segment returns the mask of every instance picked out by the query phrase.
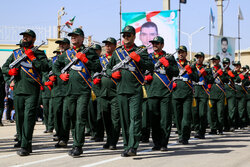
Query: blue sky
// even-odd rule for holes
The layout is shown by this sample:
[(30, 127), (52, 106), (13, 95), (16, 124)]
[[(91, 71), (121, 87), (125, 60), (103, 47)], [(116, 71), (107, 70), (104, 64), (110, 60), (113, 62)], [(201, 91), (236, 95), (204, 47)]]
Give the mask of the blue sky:
[[(93, 40), (101, 41), (110, 36), (117, 38), (119, 38), (119, 29), (120, 25), (119, 6), (120, 0), (41, 0), (12, 0), (10, 1), (2, 1), (0, 7), (1, 25), (17, 26), (28, 25), (32, 26), (36, 25), (47, 26), (51, 25), (52, 26), (57, 25), (57, 12), (63, 5), (68, 14), (62, 17), (62, 23), (64, 23), (75, 15), (76, 17), (73, 27), (83, 26), (83, 29), (86, 35), (93, 35)], [(187, 4), (182, 4), (181, 26), (181, 30), (188, 33), (191, 33), (203, 26), (207, 27), (197, 34), (193, 36), (192, 50), (197, 52), (202, 51), (208, 54), (208, 30), (209, 7), (212, 7), (215, 18), (215, 27), (212, 31), (212, 34), (217, 34), (217, 8), (214, 0), (187, 0)], [(246, 49), (250, 47), (250, 35), (249, 31), (250, 23), (250, 13), (248, 10), (250, 4), (250, 0), (228, 0), (224, 2), (224, 10), (229, 2), (228, 8), (224, 11), (224, 36), (237, 37), (238, 32), (237, 27), (238, 27), (237, 22), (238, 6), (240, 5), (244, 18), (241, 22), (241, 49)], [(162, 4), (162, 0), (122, 0), (122, 12), (158, 11), (159, 10), (163, 10)], [(178, 0), (171, 0), (171, 10), (178, 9)], [(181, 36), (181, 44), (188, 46), (187, 37), (184, 35)], [(236, 50), (238, 49), (237, 40), (236, 42)]]

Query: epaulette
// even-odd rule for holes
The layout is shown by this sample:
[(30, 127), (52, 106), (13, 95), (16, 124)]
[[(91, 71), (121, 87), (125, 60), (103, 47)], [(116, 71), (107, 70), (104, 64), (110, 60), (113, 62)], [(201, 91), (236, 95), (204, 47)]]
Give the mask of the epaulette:
[(146, 47), (145, 45), (141, 45), (137, 47), (140, 48), (142, 49)]

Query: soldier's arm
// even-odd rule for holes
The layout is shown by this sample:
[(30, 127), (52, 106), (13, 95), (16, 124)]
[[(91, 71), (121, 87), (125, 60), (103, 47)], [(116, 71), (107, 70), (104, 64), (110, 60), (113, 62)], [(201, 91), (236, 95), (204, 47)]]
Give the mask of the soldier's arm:
[(48, 60), (44, 52), (44, 51), (39, 50), (35, 52), (36, 56), (36, 59), (33, 60), (32, 63), (35, 68), (40, 70), (42, 72), (48, 71), (49, 69), (48, 64)]
[(90, 50), (87, 55), (88, 61), (85, 65), (86, 65), (88, 69), (94, 72), (100, 72), (102, 69), (99, 59), (98, 55), (94, 52), (96, 51)]
[(152, 71), (154, 70), (154, 65), (151, 59), (149, 58), (148, 53), (146, 50), (140, 54), (140, 58), (141, 57), (139, 62), (137, 64), (140, 69), (142, 69), (142, 71), (147, 71), (145, 70)]
[(10, 84), (9, 81), (10, 77), (8, 73), (10, 69), (9, 66), (14, 60), (14, 56), (12, 52), (11, 56), (6, 60), (7, 61), (3, 64), (2, 69), (2, 74), (3, 72), (5, 82), (9, 85)]
[(115, 51), (114, 51), (110, 60), (108, 64), (107, 65), (107, 70), (106, 71), (107, 75), (111, 76), (112, 75), (112, 71), (111, 71), (114, 65), (115, 67), (116, 63), (116, 59), (118, 59), (118, 58)]
[(191, 67), (192, 71), (191, 75), (190, 73), (189, 75), (192, 81), (199, 82), (199, 76), (196, 68), (193, 64)]
[(208, 85), (209, 84), (213, 84), (214, 82), (213, 73), (212, 75), (212, 70), (210, 68), (206, 68), (205, 70), (207, 74), (205, 77), (204, 77)]
[(220, 80), (221, 79), (223, 83), (228, 83), (229, 81), (228, 77), (229, 77), (227, 73), (228, 72), (222, 72), (224, 73), (220, 76)]
[(65, 51), (62, 55), (58, 56), (58, 58), (56, 62), (52, 65), (52, 71), (55, 75), (59, 77), (61, 74), (61, 69), (65, 67), (66, 63), (65, 65), (66, 52)]
[(169, 65), (166, 69), (166, 73), (168, 76), (177, 77), (179, 75), (179, 71), (176, 60), (175, 60), (173, 56), (171, 56), (168, 61), (169, 61)]

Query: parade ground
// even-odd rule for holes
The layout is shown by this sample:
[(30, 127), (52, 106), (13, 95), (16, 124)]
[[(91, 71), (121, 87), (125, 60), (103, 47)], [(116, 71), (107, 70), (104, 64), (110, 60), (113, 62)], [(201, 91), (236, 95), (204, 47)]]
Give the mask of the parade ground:
[(44, 127), (41, 122), (37, 122), (34, 132), (33, 139), (33, 153), (29, 156), (25, 157), (21, 157), (16, 154), (17, 148), (13, 148), (14, 143), (15, 123), (8, 123), (4, 121), (5, 126), (0, 128), (0, 167), (15, 166), (32, 166), (41, 167), (50, 166), (91, 167), (95, 166), (102, 167), (151, 167), (214, 167), (250, 167), (250, 129), (249, 127), (243, 130), (237, 130), (234, 132), (225, 132), (224, 135), (206, 135), (206, 139), (196, 139), (192, 136), (188, 145), (182, 145), (177, 143), (177, 134), (175, 134), (175, 128), (172, 128), (172, 131), (168, 147), (169, 151), (165, 152), (151, 150), (152, 146), (152, 141), (150, 138), (150, 143), (141, 143), (136, 157), (121, 157), (120, 155), (123, 149), (122, 140), (121, 136), (116, 150), (103, 150), (102, 145), (106, 142), (95, 142), (90, 140), (90, 136), (86, 136), (86, 142), (83, 148), (83, 155), (79, 158), (72, 158), (66, 153), (71, 149), (72, 143), (72, 138), (71, 138), (67, 148), (60, 148), (55, 149), (56, 142), (52, 140), (53, 136), (53, 133), (47, 134), (43, 133)]

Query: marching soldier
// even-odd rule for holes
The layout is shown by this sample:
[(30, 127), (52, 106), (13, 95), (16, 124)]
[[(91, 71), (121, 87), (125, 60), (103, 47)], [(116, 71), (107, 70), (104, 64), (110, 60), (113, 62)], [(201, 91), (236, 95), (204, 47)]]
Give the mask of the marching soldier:
[(224, 119), (226, 119), (225, 122), (228, 122), (227, 128), (225, 124), (225, 128), (227, 131), (228, 127), (230, 131), (234, 131), (234, 129), (236, 125), (236, 90), (234, 81), (235, 77), (235, 76), (230, 68), (230, 59), (228, 58), (223, 58), (222, 62), (223, 66), (225, 69), (225, 71), (228, 75), (229, 82), (225, 84), (225, 88), (226, 94), (227, 105), (225, 109)]
[(176, 61), (173, 55), (169, 55), (166, 59), (166, 52), (162, 50), (164, 46), (164, 40), (161, 36), (156, 36), (150, 42), (152, 43), (154, 52), (151, 54), (149, 56), (154, 64), (161, 63), (161, 65), (154, 71), (152, 75), (145, 75), (145, 79), (149, 84), (147, 89), (150, 120), (152, 128), (152, 137), (154, 145), (152, 149), (154, 151), (159, 150), (163, 151), (167, 151), (167, 147), (171, 131), (172, 117), (171, 95), (172, 89), (172, 77), (178, 76), (179, 72)]
[[(102, 142), (104, 138), (104, 134), (103, 119), (102, 115), (100, 110), (101, 110), (100, 106), (97, 104), (100, 98), (99, 93), (100, 89), (99, 86), (94, 84), (92, 87), (91, 96), (90, 102), (88, 107), (89, 109), (88, 115), (90, 128), (92, 132), (92, 138), (90, 138), (96, 142)], [(96, 53), (99, 57), (100, 60), (102, 49), (102, 47), (98, 44), (94, 44), (92, 48), (93, 48)]]
[[(73, 47), (65, 51), (62, 55), (58, 57), (58, 60), (54, 63), (53, 72), (58, 77), (67, 84), (66, 94), (68, 103), (68, 107), (70, 118), (72, 135), (74, 140), (72, 149), (73, 150), (69, 151), (69, 155), (73, 157), (79, 157), (82, 153), (82, 147), (84, 143), (84, 133), (87, 120), (88, 106), (89, 100), (90, 100), (92, 84), (91, 83), (91, 73), (89, 72), (96, 71), (100, 71), (101, 69), (99, 61), (98, 56), (91, 48), (87, 48), (83, 45), (84, 37), (84, 32), (80, 28), (77, 28), (67, 35), (71, 36), (71, 40)], [(61, 70), (69, 63), (73, 61), (73, 59), (77, 59), (77, 64), (70, 67), (73, 69), (66, 69), (65, 73), (61, 73)]]
[(2, 117), (4, 109), (4, 105), (5, 91), (5, 84), (4, 79), (1, 68), (0, 69), (0, 126), (3, 126), (2, 119)]
[(110, 37), (105, 40), (102, 42), (106, 44), (105, 45), (106, 54), (102, 55), (99, 59), (103, 69), (102, 72), (101, 76), (94, 78), (93, 81), (94, 84), (99, 86), (99, 97), (100, 97), (97, 102), (97, 104), (99, 107), (101, 116), (103, 117), (104, 125), (106, 132), (107, 136), (107, 140), (103, 147), (105, 149), (115, 150), (116, 149), (116, 145), (118, 141), (120, 132), (120, 119), (118, 103), (117, 104), (116, 88), (117, 80), (114, 79), (109, 77), (106, 73), (107, 63), (108, 65), (110, 58), (111, 60), (112, 54), (116, 48), (116, 43), (117, 43), (115, 39), (111, 37)]
[(224, 112), (226, 100), (225, 91), (225, 83), (228, 83), (228, 79), (227, 74), (223, 72), (219, 63), (220, 63), (220, 57), (217, 55), (211, 58), (213, 65), (212, 70), (214, 78), (215, 79), (210, 91), (210, 99), (211, 104), (208, 111), (210, 114), (210, 126), (211, 130), (210, 134), (217, 134), (217, 130), (218, 130), (220, 135), (224, 134), (223, 133), (224, 117)]
[(246, 74), (242, 73), (241, 72), (241, 63), (238, 61), (234, 61), (233, 66), (234, 64), (235, 70), (234, 68), (235, 82), (235, 86), (237, 91), (236, 92), (236, 109), (238, 117), (238, 127), (243, 128), (247, 126), (246, 117), (246, 109), (245, 107), (246, 103), (246, 99), (245, 97), (247, 93), (247, 87), (245, 87), (249, 85), (249, 80)]
[[(36, 35), (34, 31), (28, 29), (24, 32), (20, 33), (20, 35), (23, 35), (22, 48), (15, 50), (14, 51), (3, 66), (3, 74), (10, 76), (15, 76), (15, 77), (10, 86), (14, 86), (14, 102), (16, 117), (16, 122), (19, 128), (18, 130), (19, 142), (21, 145), (21, 149), (16, 153), (21, 156), (25, 156), (29, 155), (32, 151), (31, 143), (36, 117), (36, 109), (39, 96), (40, 88), (43, 89), (43, 86), (41, 77), (41, 72), (45, 72), (48, 68), (48, 63), (47, 58), (44, 52), (40, 50), (32, 51), (36, 39)], [(18, 67), (10, 69), (9, 66), (13, 61), (17, 59), (25, 53), (27, 57), (24, 61), (26, 65), (22, 65)], [(32, 65), (31, 69), (27, 64), (31, 64)]]
[[(247, 125), (250, 125), (250, 85), (249, 85), (247, 86), (246, 86), (248, 94), (247, 92), (246, 96), (246, 105), (247, 119)], [(243, 68), (243, 72), (245, 72), (247, 77), (248, 77), (249, 81), (247, 82), (250, 82), (249, 67), (250, 66), (246, 65), (241, 68)]]
[(194, 86), (194, 92), (195, 103), (196, 103), (193, 107), (193, 113), (192, 111), (194, 125), (194, 129), (196, 133), (194, 137), (197, 138), (201, 139), (205, 139), (205, 135), (207, 124), (207, 112), (208, 98), (210, 94), (211, 83), (212, 84), (214, 80), (213, 78), (212, 71), (208, 68), (203, 63), (205, 56), (203, 52), (198, 52), (195, 56), (197, 60), (195, 64), (193, 65), (197, 70), (199, 77), (199, 82), (193, 82)]
[(186, 58), (187, 54), (187, 48), (184, 46), (180, 46), (177, 51), (178, 51), (177, 65), (180, 72), (178, 77), (174, 77), (173, 80), (175, 81), (173, 84), (172, 103), (176, 121), (176, 124), (178, 132), (179, 138), (178, 142), (184, 144), (184, 145), (188, 144), (188, 141), (190, 137), (191, 130), (192, 110), (192, 106), (193, 88), (192, 81), (198, 82), (199, 81), (199, 77), (197, 73), (197, 69), (193, 67), (191, 67), (189, 62)]
[(57, 140), (59, 141), (55, 144), (55, 148), (67, 147), (67, 145), (69, 138), (70, 123), (69, 118), (68, 106), (66, 94), (67, 88), (67, 82), (64, 82), (57, 74), (53, 72), (55, 64), (65, 51), (70, 48), (70, 41), (66, 38), (65, 38), (55, 41), (55, 43), (59, 44), (59, 48), (60, 52), (55, 56), (53, 56), (51, 61), (52, 65), (52, 71), (50, 71), (49, 82), (45, 84), (48, 84), (51, 88), (52, 86), (51, 94), (53, 107), (52, 105), (52, 111), (54, 119), (54, 127), (56, 132), (54, 140), (57, 141)]
[[(141, 49), (134, 44), (135, 38), (135, 31), (134, 27), (130, 26), (126, 26), (121, 33), (123, 34), (124, 41), (124, 45), (117, 48), (113, 54), (109, 63), (107, 67), (107, 74), (118, 80), (117, 85), (117, 95), (118, 103), (120, 111), (120, 116), (123, 136), (124, 148), (124, 152), (120, 155), (124, 157), (131, 156), (135, 156), (137, 153), (137, 148), (138, 148), (141, 135), (141, 124), (142, 90), (142, 86), (144, 79), (142, 72), (146, 70), (153, 71), (153, 63), (149, 60), (148, 54), (146, 50), (138, 52), (139, 49)], [(131, 58), (128, 69), (132, 71), (121, 69), (111, 71), (113, 67), (122, 61), (128, 59), (126, 58)]]

